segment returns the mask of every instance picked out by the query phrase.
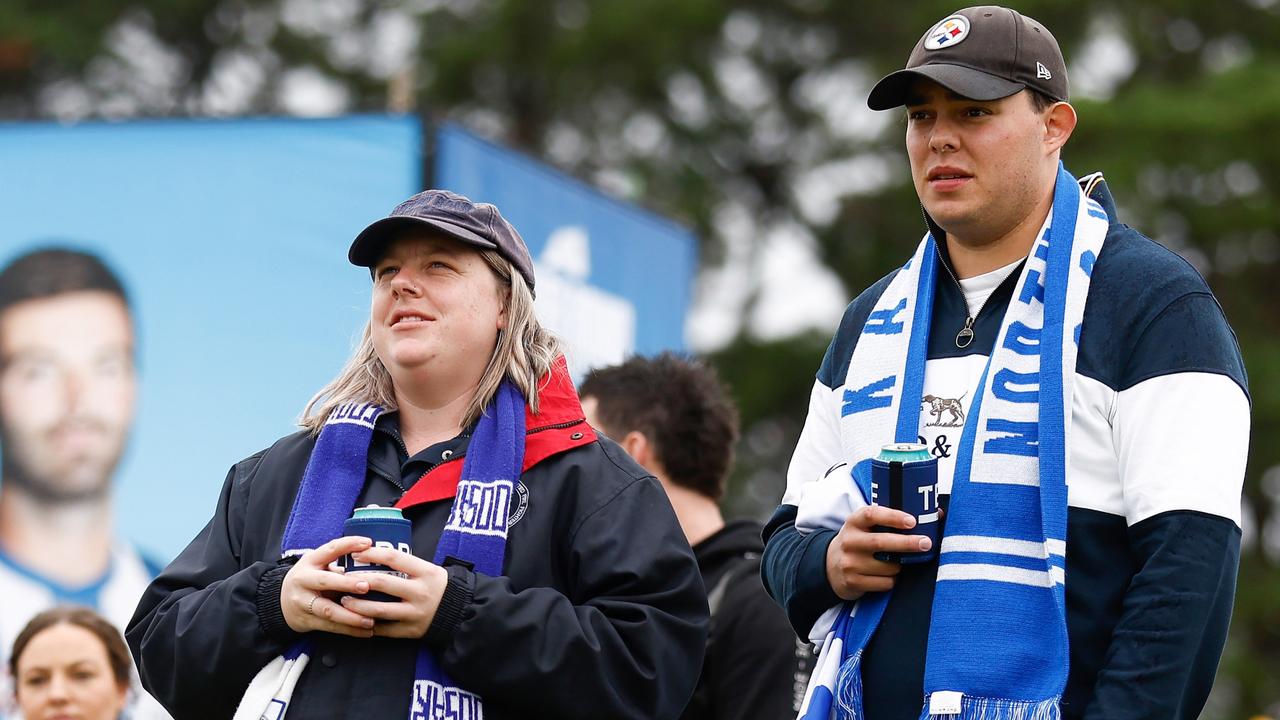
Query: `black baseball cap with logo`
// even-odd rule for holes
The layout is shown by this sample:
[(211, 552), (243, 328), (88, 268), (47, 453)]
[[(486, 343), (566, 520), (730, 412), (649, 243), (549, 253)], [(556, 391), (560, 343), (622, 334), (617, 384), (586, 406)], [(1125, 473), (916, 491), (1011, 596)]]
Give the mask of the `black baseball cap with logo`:
[(869, 108), (876, 110), (886, 110), (905, 105), (912, 82), (919, 78), (929, 79), (966, 98), (983, 101), (995, 100), (1010, 96), (1026, 88), (1034, 89), (1055, 100), (1068, 100), (1068, 86), (1065, 62), (1057, 41), (1043, 25), (1011, 9), (998, 6), (977, 6), (963, 9), (939, 21), (924, 34), (914, 48), (904, 69), (885, 76), (873, 88), (868, 98)]

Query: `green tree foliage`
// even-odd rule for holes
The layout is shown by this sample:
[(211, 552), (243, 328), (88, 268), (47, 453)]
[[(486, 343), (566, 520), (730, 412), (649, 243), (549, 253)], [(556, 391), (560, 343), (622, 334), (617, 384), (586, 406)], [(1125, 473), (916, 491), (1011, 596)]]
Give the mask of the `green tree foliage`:
[[(753, 324), (767, 243), (781, 231), (798, 234), (840, 279), (850, 297), (900, 262), (924, 230), (902, 149), (902, 113), (871, 114), (862, 103), (872, 81), (902, 65), (916, 37), (957, 7), (935, 1), (867, 4), (821, 0), (652, 0), (378, 0), (103, 0), (50, 3), (21, 0), (0, 5), (0, 114), (9, 119), (292, 112), (298, 83), (320, 84), (331, 111), (414, 107), (436, 119), (451, 119), (548, 160), (608, 190), (683, 220), (701, 235), (704, 268), (738, 267), (740, 293), (720, 298), (708, 283), (701, 303), (725, 302), (742, 322), (712, 357), (735, 391), (746, 427), (730, 507), (744, 513), (767, 514), (780, 496), (789, 453), (802, 424), (809, 386), (835, 321), (822, 328), (795, 327), (796, 335), (757, 332)], [(1230, 644), (1207, 717), (1232, 718), (1280, 711), (1280, 446), (1270, 441), (1280, 433), (1280, 306), (1273, 281), (1279, 269), (1280, 148), (1271, 134), (1280, 110), (1280, 10), (1274, 0), (1108, 2), (1028, 0), (1017, 7), (1054, 30), (1068, 58), (1081, 122), (1064, 158), (1074, 172), (1105, 171), (1127, 222), (1182, 253), (1207, 277), (1237, 332), (1251, 380), (1253, 432), (1246, 484), (1245, 545)]]

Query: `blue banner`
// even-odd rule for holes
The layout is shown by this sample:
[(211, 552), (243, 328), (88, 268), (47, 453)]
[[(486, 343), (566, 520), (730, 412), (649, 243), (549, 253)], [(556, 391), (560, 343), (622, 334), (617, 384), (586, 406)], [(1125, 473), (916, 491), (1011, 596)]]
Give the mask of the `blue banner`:
[(690, 303), (696, 260), (696, 240), (686, 228), (636, 206), (615, 200), (576, 180), (526, 156), (482, 140), (455, 125), (444, 125), (436, 135), (433, 184), (497, 206), (523, 236), (535, 261), (539, 319), (568, 343), (570, 366), (577, 379), (586, 368), (617, 363), (632, 354), (652, 354), (665, 349), (684, 349), (684, 318)]
[(118, 531), (162, 562), (176, 554), (211, 516), (228, 467), (297, 428), (294, 422), (309, 397), (338, 373), (368, 315), (369, 275), (346, 262), (346, 249), (358, 230), (422, 187), (421, 122), (413, 117), (358, 116), (329, 120), (193, 120), (114, 123), (0, 125), (0, 205), (0, 264), (42, 246), (71, 246), (98, 255), (121, 277), (130, 295), (137, 351), (137, 410), (124, 459), (114, 479)]
[[(345, 262), (346, 249), (357, 231), (423, 186), (423, 125), (413, 116), (355, 116), (328, 120), (272, 119), (0, 124), (0, 266), (41, 247), (71, 247), (99, 257), (120, 277), (129, 295), (137, 364), (137, 407), (128, 411), (125, 455), (111, 479), (117, 532), (162, 563), (180, 551), (211, 515), (227, 468), (291, 431), (306, 401), (339, 372), (368, 316), (368, 273)], [(446, 124), (436, 132), (431, 183), (497, 206), (523, 235), (536, 262), (538, 316), (566, 341), (574, 374), (630, 356), (684, 348), (684, 322), (696, 267), (696, 243), (687, 229), (640, 208), (613, 199), (546, 165)]]

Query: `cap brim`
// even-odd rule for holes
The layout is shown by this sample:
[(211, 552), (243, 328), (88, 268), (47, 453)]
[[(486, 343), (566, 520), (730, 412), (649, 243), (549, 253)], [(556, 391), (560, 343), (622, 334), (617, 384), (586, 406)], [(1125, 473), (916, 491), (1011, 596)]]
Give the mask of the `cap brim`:
[(909, 69), (899, 70), (884, 77), (873, 87), (868, 97), (867, 105), (874, 110), (887, 110), (906, 105), (911, 84), (921, 78), (931, 80), (963, 97), (980, 101), (990, 101), (1008, 97), (1025, 88), (1024, 84), (1006, 80), (966, 66), (940, 63), (934, 63)]
[(363, 267), (373, 267), (382, 255), (388, 243), (409, 231), (434, 231), (466, 243), (485, 249), (497, 249), (495, 243), (467, 229), (443, 220), (429, 219), (412, 216), (392, 216), (375, 221), (363, 230), (355, 239), (349, 248), (348, 257), (352, 264)]

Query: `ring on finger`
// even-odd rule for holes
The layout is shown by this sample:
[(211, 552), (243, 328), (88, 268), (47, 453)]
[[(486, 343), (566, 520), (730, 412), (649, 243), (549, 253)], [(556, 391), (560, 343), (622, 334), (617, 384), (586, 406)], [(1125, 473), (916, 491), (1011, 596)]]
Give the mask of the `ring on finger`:
[(313, 607), (315, 602), (321, 597), (317, 594), (312, 597), (306, 606), (306, 611), (308, 614), (315, 615)]

